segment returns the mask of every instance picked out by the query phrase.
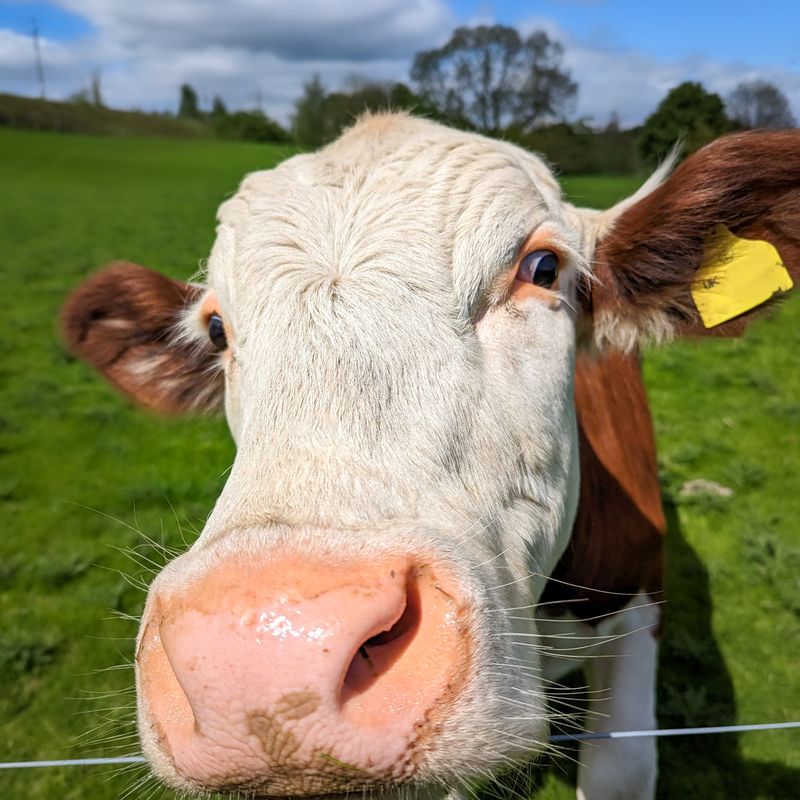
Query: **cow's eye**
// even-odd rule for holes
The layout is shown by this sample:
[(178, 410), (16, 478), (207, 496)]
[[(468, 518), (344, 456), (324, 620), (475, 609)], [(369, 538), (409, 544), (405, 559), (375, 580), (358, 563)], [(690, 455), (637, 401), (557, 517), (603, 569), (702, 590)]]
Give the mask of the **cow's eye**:
[(517, 280), (528, 282), (546, 288), (550, 288), (558, 278), (559, 258), (554, 252), (547, 250), (537, 250), (526, 255), (521, 261), (518, 269)]
[(209, 318), (208, 323), (208, 332), (209, 338), (214, 346), (220, 351), (224, 351), (228, 346), (226, 334), (223, 322), (220, 315), (216, 313), (212, 313)]

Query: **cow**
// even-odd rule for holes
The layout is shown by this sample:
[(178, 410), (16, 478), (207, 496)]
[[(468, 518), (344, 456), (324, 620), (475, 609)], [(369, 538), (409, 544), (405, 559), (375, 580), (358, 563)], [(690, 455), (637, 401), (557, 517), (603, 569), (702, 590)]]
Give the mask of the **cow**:
[[(165, 413), (223, 410), (238, 450), (226, 484), (195, 543), (158, 573), (149, 590), (135, 649), (140, 744), (156, 776), (186, 792), (234, 791), (260, 797), (373, 795), (466, 796), (474, 779), (531, 759), (547, 748), (549, 725), (557, 720), (544, 691), (585, 654), (592, 730), (653, 729), (659, 628), (664, 602), (664, 532), (653, 432), (639, 365), (641, 344), (682, 335), (739, 335), (756, 311), (788, 290), (800, 267), (800, 132), (751, 132), (724, 136), (674, 167), (668, 162), (631, 197), (602, 212), (567, 203), (550, 168), (538, 157), (510, 144), (400, 113), (366, 115), (331, 145), (248, 176), (219, 210), (217, 234), (202, 282), (181, 283), (132, 263), (118, 262), (88, 278), (65, 303), (63, 325), (68, 346), (138, 404)], [(654, 738), (593, 743), (580, 749), (579, 798), (652, 798), (658, 769)]]

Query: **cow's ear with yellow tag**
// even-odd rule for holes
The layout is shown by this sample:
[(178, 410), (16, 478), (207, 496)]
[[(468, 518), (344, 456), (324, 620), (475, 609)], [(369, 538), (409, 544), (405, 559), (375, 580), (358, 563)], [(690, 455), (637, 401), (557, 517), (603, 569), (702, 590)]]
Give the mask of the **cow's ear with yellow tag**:
[(773, 132), (748, 132), (722, 137), (685, 160), (664, 182), (596, 217), (599, 233), (594, 259), (595, 282), (585, 289), (585, 304), (594, 343), (601, 348), (635, 349), (644, 339), (665, 339), (677, 334), (706, 335), (739, 335), (752, 317), (790, 291), (800, 279), (800, 130)]

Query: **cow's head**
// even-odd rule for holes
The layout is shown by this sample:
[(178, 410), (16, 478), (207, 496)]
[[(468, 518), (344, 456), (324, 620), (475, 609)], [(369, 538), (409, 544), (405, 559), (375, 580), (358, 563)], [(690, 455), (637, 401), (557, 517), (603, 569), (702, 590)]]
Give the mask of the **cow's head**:
[[(788, 265), (800, 265), (800, 133), (748, 134), (720, 140), (608, 212), (580, 210), (565, 202), (550, 171), (539, 159), (513, 146), (405, 116), (368, 117), (320, 153), (296, 156), (272, 170), (252, 174), (222, 207), (205, 285), (178, 283), (134, 264), (118, 263), (89, 279), (68, 301), (64, 318), (68, 344), (140, 404), (167, 411), (224, 407), (238, 450), (229, 479), (198, 541), (154, 580), (142, 621), (136, 656), (141, 739), (154, 770), (172, 785), (187, 789), (237, 788), (263, 795), (316, 795), (407, 786), (436, 788), (530, 755), (546, 741), (547, 723), (531, 609), (570, 532), (577, 500), (577, 450), (572, 385), (575, 346), (635, 348), (642, 338), (705, 330), (692, 290), (714, 226), (724, 225), (739, 237), (771, 241)], [(704, 321), (724, 332), (747, 317), (747, 307), (730, 323), (719, 309)]]

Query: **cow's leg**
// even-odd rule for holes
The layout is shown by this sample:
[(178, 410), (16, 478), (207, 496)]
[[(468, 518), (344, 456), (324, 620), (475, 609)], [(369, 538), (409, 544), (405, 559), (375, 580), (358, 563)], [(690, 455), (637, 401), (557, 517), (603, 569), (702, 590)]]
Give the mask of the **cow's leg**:
[[(587, 728), (592, 731), (647, 730), (656, 728), (656, 679), (658, 648), (657, 631), (661, 608), (645, 595), (640, 595), (627, 607), (602, 624), (601, 632), (615, 637), (587, 650), (586, 670), (588, 683), (591, 690)], [(654, 797), (657, 773), (657, 751), (655, 738), (636, 738), (586, 741), (581, 744), (577, 792), (579, 800), (650, 800)]]

